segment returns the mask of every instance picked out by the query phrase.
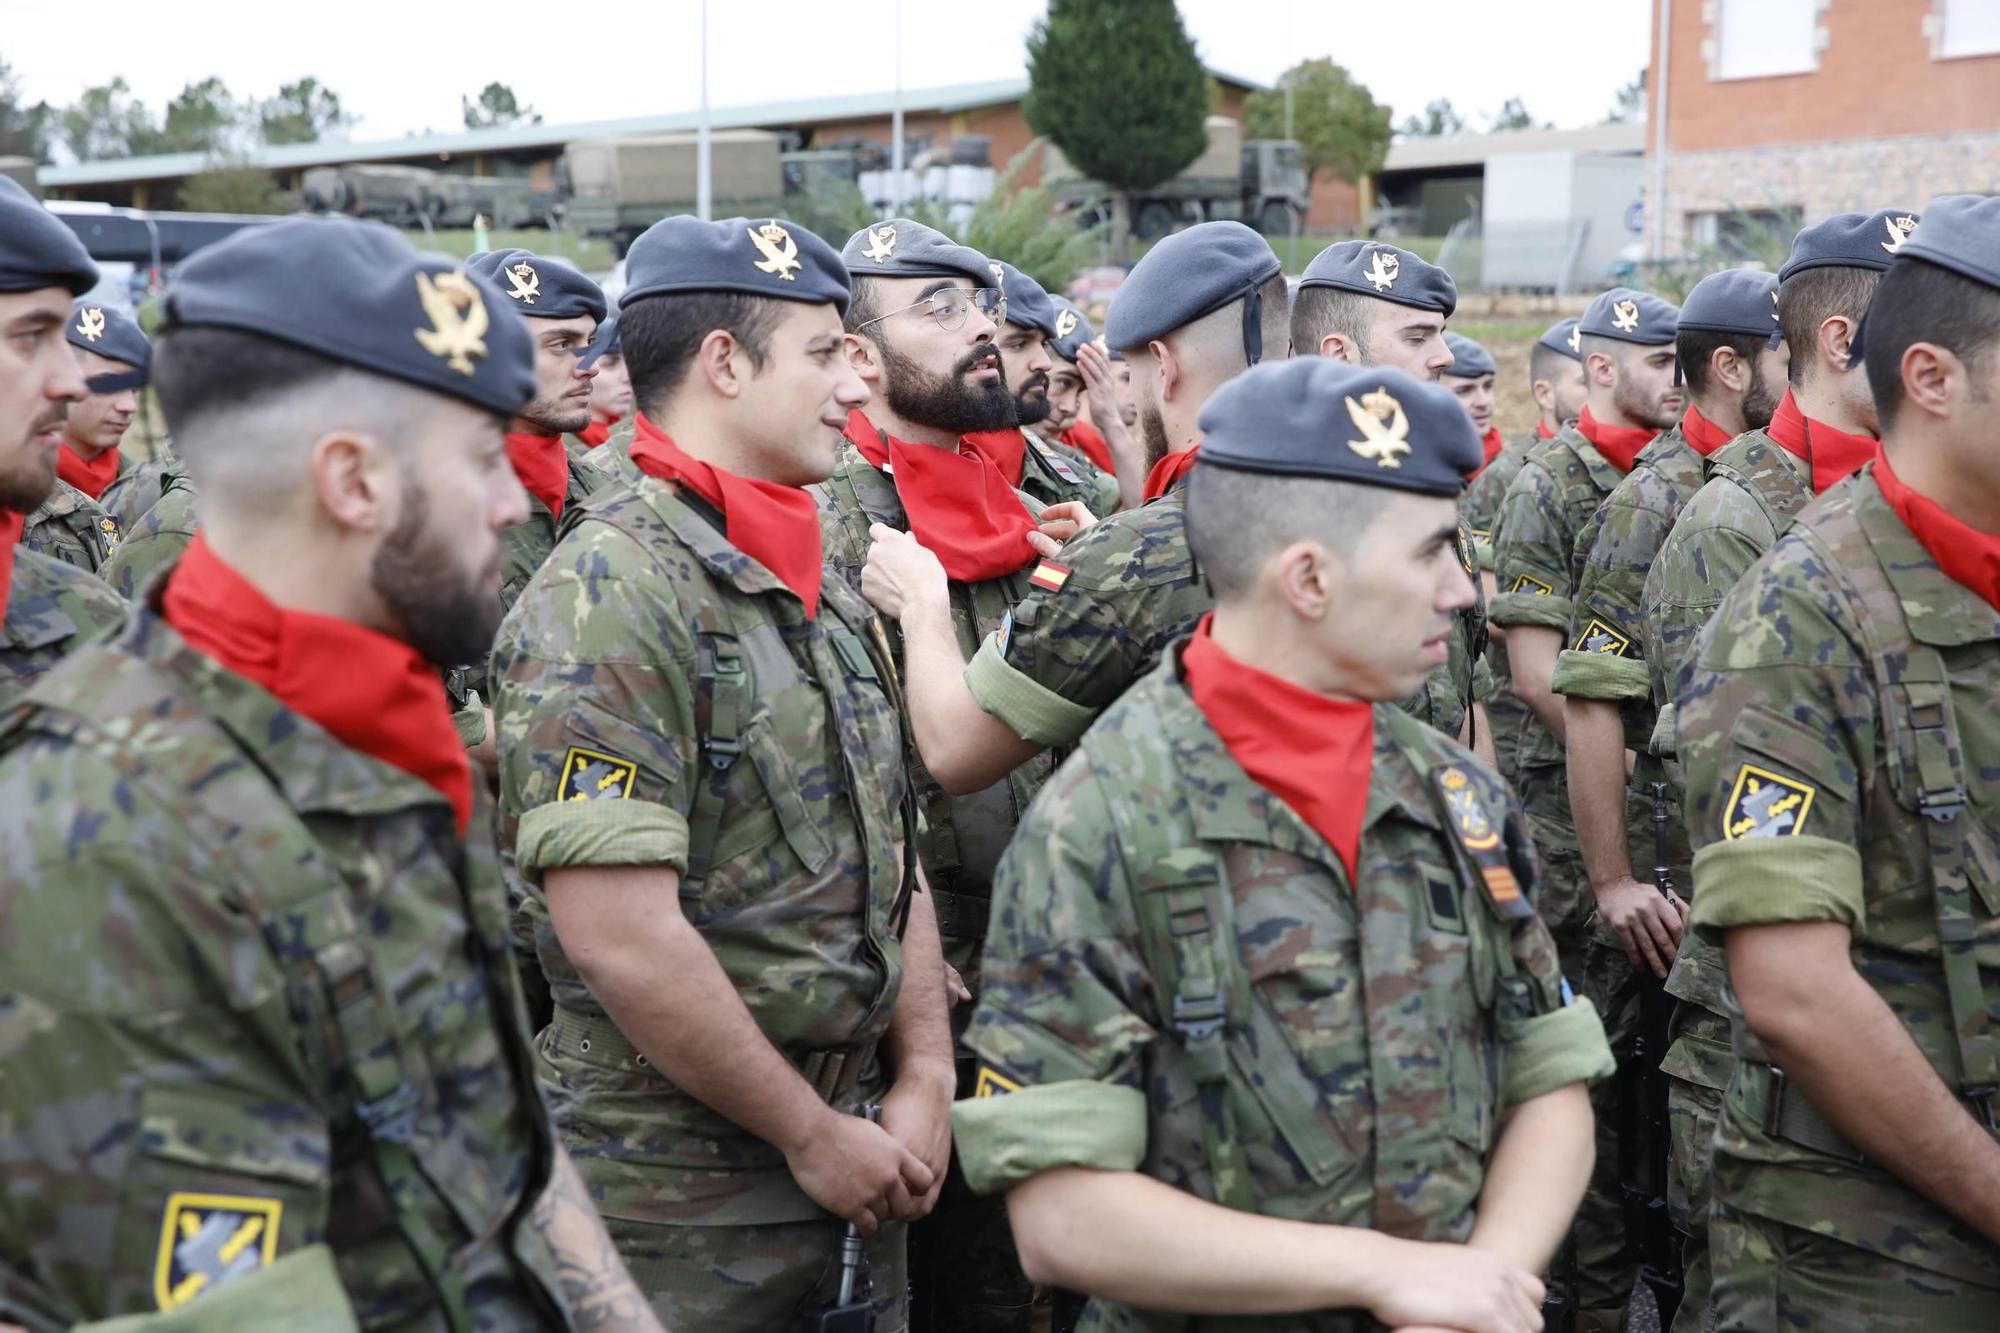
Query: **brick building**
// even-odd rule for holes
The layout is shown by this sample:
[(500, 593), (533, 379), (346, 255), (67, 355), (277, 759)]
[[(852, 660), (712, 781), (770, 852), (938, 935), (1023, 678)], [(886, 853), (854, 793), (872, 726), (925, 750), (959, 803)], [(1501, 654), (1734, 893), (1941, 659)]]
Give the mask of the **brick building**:
[(1648, 242), (1655, 257), (1681, 255), (1726, 241), (1735, 229), (1884, 207), (1920, 208), (1935, 195), (1954, 192), (2000, 193), (2000, 0), (1652, 0), (1654, 41), (1648, 88), (1654, 90), (1647, 133)]

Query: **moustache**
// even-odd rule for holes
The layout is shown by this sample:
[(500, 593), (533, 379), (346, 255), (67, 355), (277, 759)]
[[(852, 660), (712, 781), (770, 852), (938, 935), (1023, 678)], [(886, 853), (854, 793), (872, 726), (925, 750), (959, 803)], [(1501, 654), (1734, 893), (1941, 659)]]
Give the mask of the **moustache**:
[(46, 411), (32, 424), (29, 432), (31, 436), (61, 427), (67, 421), (68, 403), (64, 402), (54, 405)]
[(1050, 376), (1046, 373), (1036, 373), (1023, 382), (1019, 392), (1020, 397), (1029, 397), (1039, 395), (1046, 396), (1050, 388)]
[(997, 370), (1000, 365), (1000, 357), (997, 347), (989, 343), (976, 347), (959, 362), (955, 371), (956, 375), (963, 376), (989, 366)]

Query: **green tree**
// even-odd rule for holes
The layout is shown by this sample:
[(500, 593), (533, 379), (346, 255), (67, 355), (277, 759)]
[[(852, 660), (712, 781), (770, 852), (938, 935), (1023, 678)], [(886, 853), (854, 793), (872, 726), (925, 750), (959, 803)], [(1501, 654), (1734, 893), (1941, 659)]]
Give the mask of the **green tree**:
[[(1302, 61), (1281, 74), (1274, 89), (1252, 92), (1243, 103), (1245, 137), (1261, 139), (1291, 137), (1300, 141), (1304, 166), (1310, 179), (1324, 172), (1339, 180), (1354, 181), (1381, 169), (1392, 137), (1391, 113), (1344, 69), (1327, 57)], [(1291, 93), (1290, 131), (1286, 130), (1286, 91)]]
[(315, 142), (330, 132), (351, 124), (353, 117), (345, 113), (339, 96), (311, 76), (282, 86), (274, 97), (258, 104), (257, 110), (261, 134), (267, 144), (287, 144)]
[(245, 214), (282, 214), (292, 211), (293, 204), (269, 171), (241, 160), (225, 158), (189, 178), (179, 194), (180, 208), (193, 212)]
[(245, 110), (240, 108), (220, 78), (212, 76), (199, 82), (186, 85), (180, 94), (167, 104), (161, 130), (150, 136), (154, 141), (149, 151), (164, 152), (219, 152), (230, 147), (245, 118)]
[(1406, 135), (1423, 137), (1451, 135), (1465, 132), (1470, 127), (1463, 115), (1459, 113), (1448, 98), (1439, 98), (1427, 103), (1421, 114), (1406, 117), (1398, 131)]
[(147, 111), (130, 94), (130, 87), (122, 77), (116, 77), (108, 83), (86, 89), (75, 104), (60, 113), (58, 124), (61, 140), (79, 160), (88, 161), (125, 157), (150, 149), (158, 134)]
[(18, 76), (4, 59), (0, 59), (0, 156), (24, 156), (40, 161), (47, 161), (51, 135), (57, 121), (57, 112), (45, 100), (30, 106), (25, 101)]
[(1552, 127), (1550, 122), (1537, 122), (1526, 109), (1523, 99), (1517, 96), (1509, 98), (1495, 115), (1489, 128), (1493, 131), (1521, 130)]
[(469, 129), (495, 128), (523, 124), (540, 124), (543, 118), (539, 112), (519, 102), (515, 93), (508, 85), (495, 81), (485, 86), (476, 100), (461, 97), (464, 126)]
[(1052, 292), (1060, 292), (1082, 269), (1095, 263), (1105, 235), (1103, 225), (1083, 229), (1053, 215), (1053, 196), (1047, 188), (1024, 186), (1020, 181), (1034, 152), (1024, 149), (1002, 171), (993, 193), (975, 207), (962, 226), (945, 228), (965, 244), (991, 257), (1004, 258)]
[(1028, 89), (1022, 110), (1031, 128), (1055, 144), (1082, 174), (1105, 184), (1113, 193), (1112, 246), (1121, 259), (1126, 254), (1131, 194), (1159, 185), (1194, 161), (1206, 147), (1207, 88), (1204, 70), (1173, 0), (1052, 0), (1027, 37)]
[(1648, 79), (1648, 70), (1642, 67), (1631, 81), (1621, 87), (1615, 96), (1614, 105), (1604, 118), (1606, 124), (1640, 121), (1646, 119), (1646, 106)]

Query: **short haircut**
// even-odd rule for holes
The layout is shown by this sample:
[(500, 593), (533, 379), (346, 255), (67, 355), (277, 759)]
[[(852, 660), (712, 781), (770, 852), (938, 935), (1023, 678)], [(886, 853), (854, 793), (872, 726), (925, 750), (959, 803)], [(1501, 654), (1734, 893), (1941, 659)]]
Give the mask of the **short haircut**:
[(858, 334), (864, 326), (881, 317), (885, 312), (881, 309), (880, 284), (878, 280), (858, 276), (851, 279), (850, 301), (843, 323), (846, 333)]
[(1332, 333), (1342, 334), (1354, 342), (1358, 354), (1365, 359), (1368, 353), (1367, 338), (1377, 299), (1345, 288), (1316, 285), (1301, 288), (1292, 301), (1290, 328), (1292, 345), (1298, 356), (1317, 355), (1323, 338)]
[(1396, 492), (1386, 488), (1332, 480), (1254, 473), (1211, 464), (1195, 467), (1189, 474), (1185, 500), (1187, 539), (1194, 558), (1220, 601), (1243, 595), (1254, 584), (1259, 570), (1273, 553), (1297, 540), (1317, 540), (1344, 556), (1352, 554), (1365, 532)]
[(768, 356), (771, 336), (782, 317), (781, 301), (729, 290), (666, 293), (642, 298), (623, 308), (620, 314), (619, 336), (638, 409), (652, 412), (683, 383), (706, 336), (717, 330), (728, 332), (750, 357), (754, 369), (761, 372)]
[(1894, 263), (1882, 279), (1867, 312), (1863, 358), (1881, 429), (1891, 429), (1904, 400), (1900, 365), (1905, 352), (1915, 343), (1935, 344), (1957, 356), (1974, 376), (1985, 375), (2000, 344), (2000, 291), (1941, 267), (1919, 260)]
[(162, 331), (151, 376), (161, 406), (175, 434), (200, 430), (204, 421), (223, 411), (240, 410), (268, 397), (284, 395), (349, 372), (352, 368), (311, 351), (258, 334), (219, 326), (170, 326)]
[(1262, 318), (1260, 327), (1264, 361), (1285, 360), (1283, 352), (1291, 343), (1291, 324), (1292, 296), (1289, 284), (1284, 274), (1280, 272), (1257, 288), (1262, 306)]
[(1780, 325), (1792, 351), (1788, 380), (1792, 386), (1802, 386), (1818, 363), (1818, 328), (1827, 320), (1840, 315), (1858, 321), (1867, 308), (1882, 276), (1877, 270), (1843, 265), (1826, 265), (1799, 271), (1781, 282), (1778, 294)]
[(1537, 341), (1531, 348), (1529, 363), (1529, 377), (1531, 386), (1534, 382), (1555, 383), (1562, 371), (1562, 362), (1574, 362), (1575, 358)]
[(1753, 360), (1769, 343), (1769, 336), (1714, 330), (1680, 328), (1676, 338), (1677, 352), (1683, 378), (1691, 395), (1703, 395), (1709, 391), (1711, 359), (1715, 351), (1727, 347), (1743, 360)]

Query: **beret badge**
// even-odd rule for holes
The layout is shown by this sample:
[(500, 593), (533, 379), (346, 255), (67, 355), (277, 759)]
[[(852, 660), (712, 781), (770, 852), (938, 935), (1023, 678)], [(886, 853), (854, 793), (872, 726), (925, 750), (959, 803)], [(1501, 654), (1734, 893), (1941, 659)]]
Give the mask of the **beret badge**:
[(886, 263), (893, 253), (898, 238), (894, 224), (871, 229), (869, 233), (870, 244), (863, 252), (864, 257), (878, 264)]
[(94, 344), (104, 335), (106, 327), (106, 317), (102, 307), (86, 307), (80, 313), (77, 330), (79, 334)]
[(1381, 468), (1401, 468), (1400, 457), (1412, 451), (1406, 440), (1411, 428), (1402, 404), (1385, 390), (1379, 389), (1362, 396), (1359, 401), (1349, 395), (1345, 400), (1349, 414), (1363, 438), (1349, 441), (1347, 446), (1360, 457), (1373, 461)]
[(797, 257), (797, 243), (788, 231), (773, 220), (759, 227), (748, 229), (748, 235), (764, 259), (754, 264), (755, 268), (788, 281), (794, 281), (794, 271), (803, 265)]
[(475, 286), (462, 272), (450, 271), (435, 275), (419, 272), (415, 279), (420, 302), (432, 328), (413, 330), (418, 343), (430, 354), (445, 359), (450, 369), (470, 378), (474, 373), (471, 357), (485, 358), (489, 353), (483, 338), (489, 327), (489, 315)]
[(1907, 215), (1885, 219), (1885, 226), (1890, 239), (1882, 244), (1882, 248), (1893, 255), (1899, 251), (1903, 244), (1916, 229), (1918, 218)]
[(539, 293), (539, 277), (535, 269), (524, 260), (502, 271), (511, 286), (507, 294), (511, 298), (529, 305), (534, 304)]
[(1613, 325), (1621, 331), (1632, 332), (1638, 330), (1640, 317), (1637, 303), (1630, 300), (1622, 300), (1613, 305)]
[(1058, 338), (1066, 338), (1076, 329), (1078, 318), (1074, 311), (1065, 309), (1059, 312), (1056, 321), (1056, 333)]
[(1362, 275), (1378, 292), (1391, 288), (1399, 275), (1400, 263), (1397, 254), (1384, 250), (1376, 250), (1371, 255), (1371, 267)]

